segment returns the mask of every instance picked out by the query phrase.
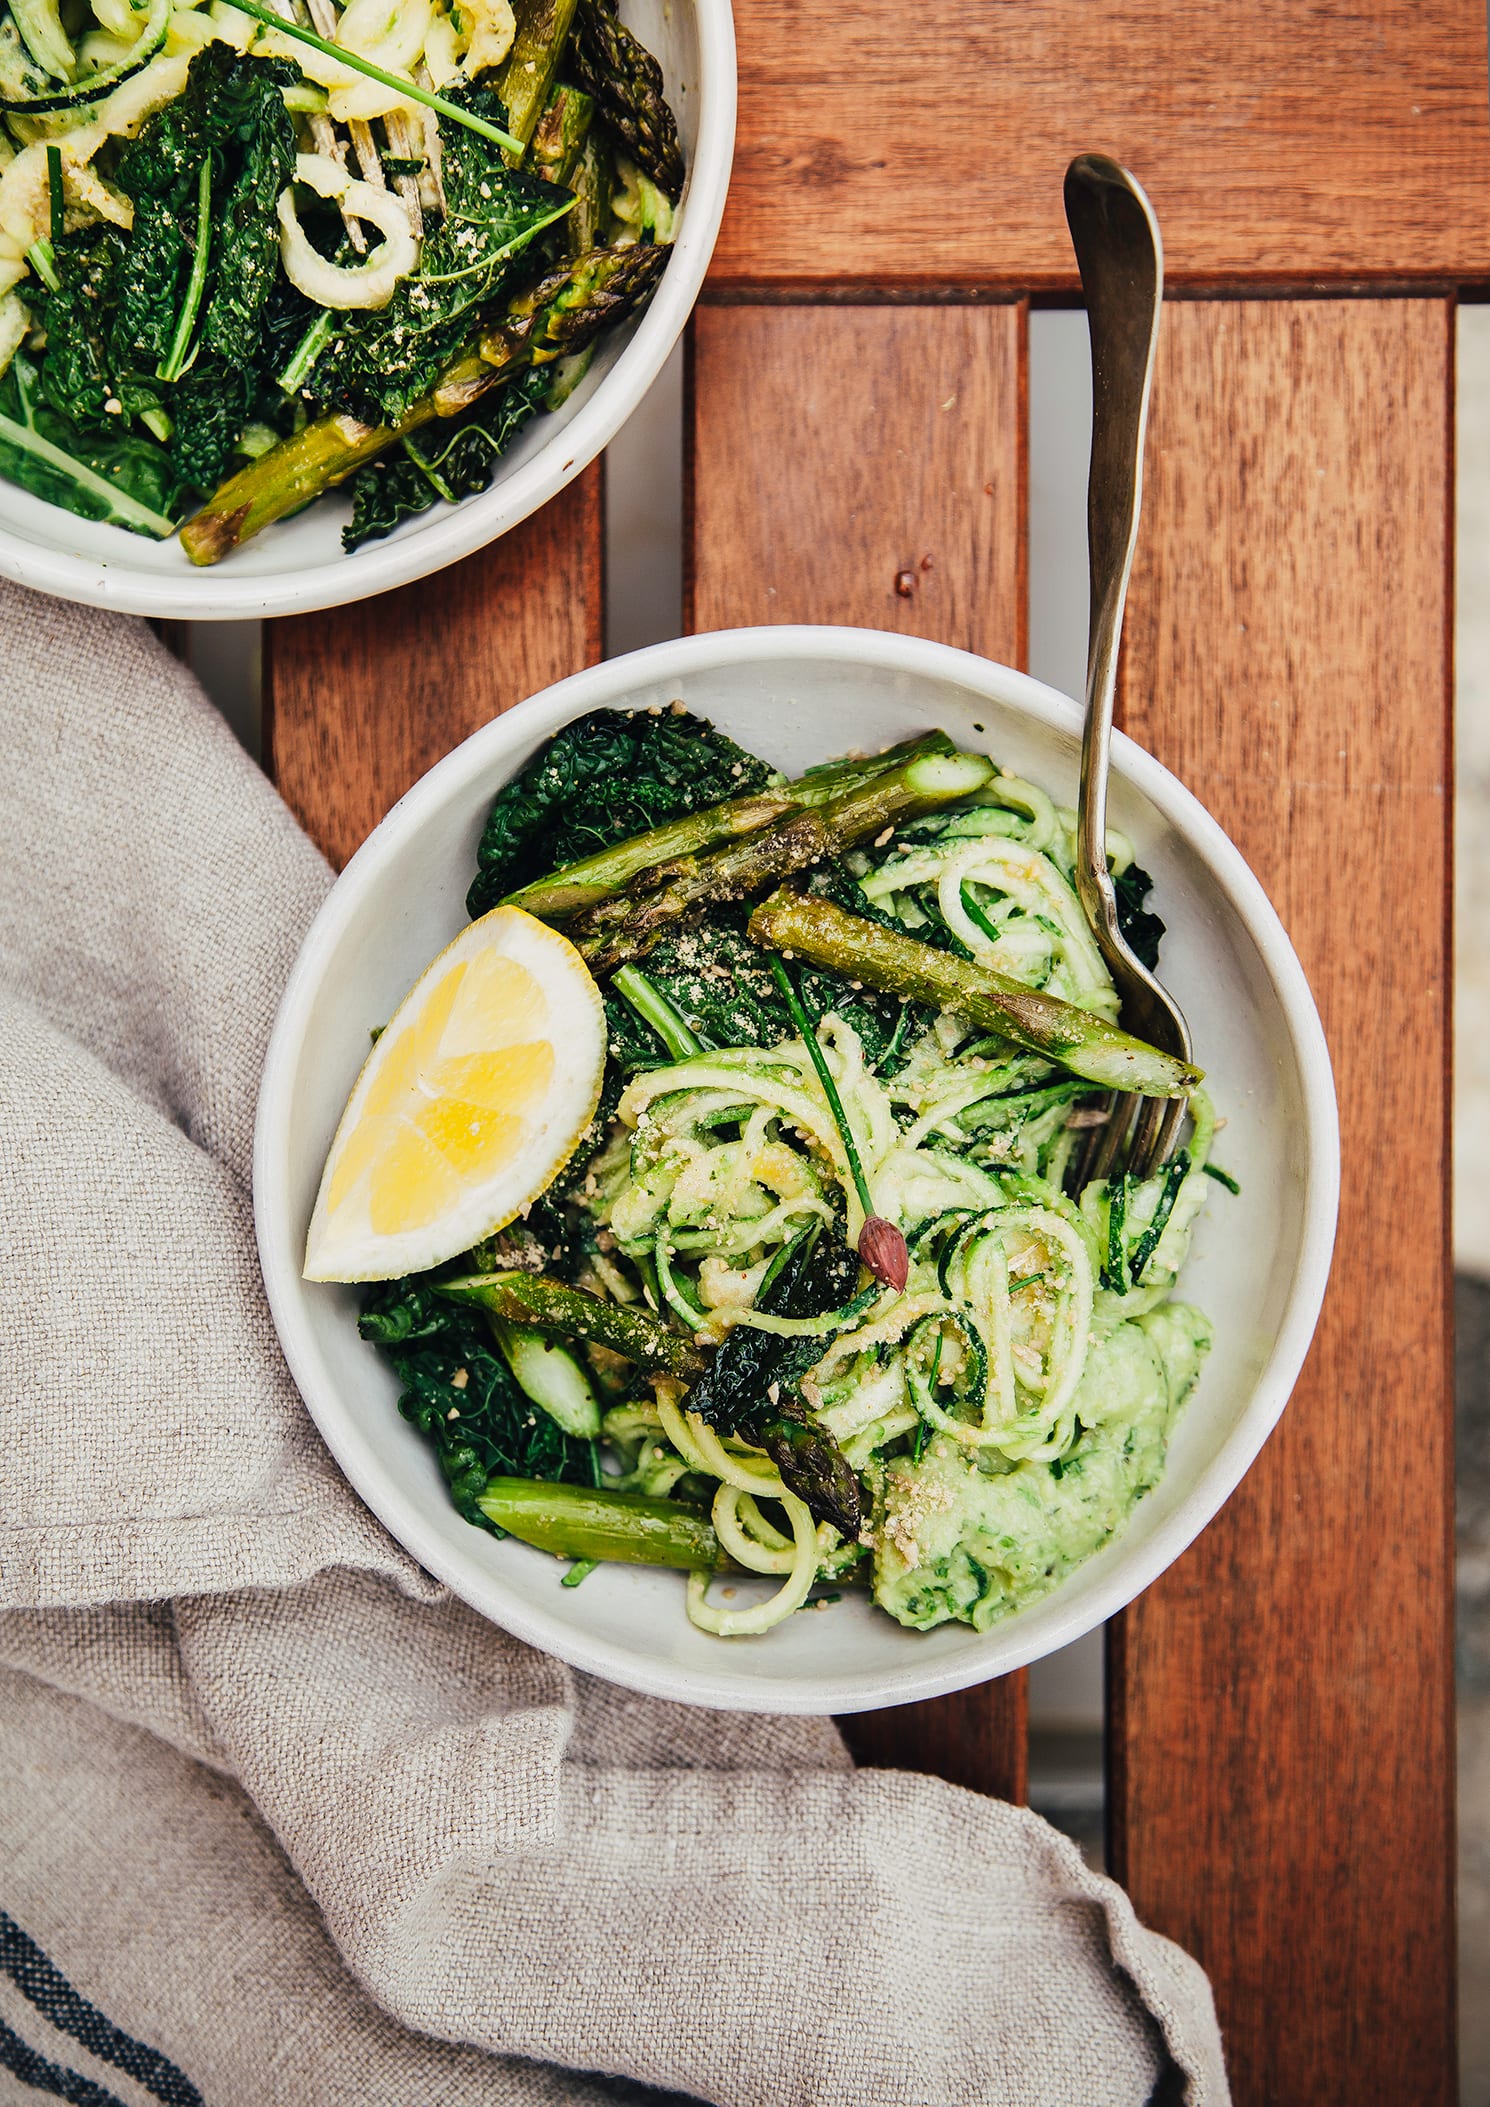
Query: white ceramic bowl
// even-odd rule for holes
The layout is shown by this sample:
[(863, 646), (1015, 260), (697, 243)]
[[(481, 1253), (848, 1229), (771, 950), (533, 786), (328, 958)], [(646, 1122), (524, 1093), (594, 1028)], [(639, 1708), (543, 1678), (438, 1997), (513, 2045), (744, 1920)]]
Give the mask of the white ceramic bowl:
[(155, 617), (227, 621), (305, 612), (361, 599), (426, 576), (498, 538), (543, 505), (597, 457), (646, 395), (683, 328), (701, 289), (720, 224), (733, 154), (736, 96), (735, 50), (730, 0), (623, 0), (620, 13), (661, 63), (689, 165), (676, 240), (660, 285), (641, 318), (604, 338), (584, 382), (558, 411), (535, 419), (504, 456), (489, 489), (456, 505), (439, 504), (386, 537), (346, 555), (340, 537), (351, 510), (349, 498), (335, 493), (265, 532), (218, 566), (192, 566), (175, 537), (160, 544), (114, 526), (82, 520), (0, 479), (0, 576), (72, 600)]
[(299, 1266), (325, 1151), (369, 1040), (430, 959), (460, 928), (480, 830), (492, 795), (555, 729), (593, 707), (683, 702), (786, 770), (938, 725), (1074, 802), (1080, 719), (1077, 704), (1021, 674), (941, 646), (865, 630), (779, 627), (704, 635), (651, 648), (568, 679), (484, 727), (412, 788), (347, 866), (310, 931), (288, 985), (266, 1061), (256, 1136), (255, 1201), (264, 1275), (282, 1343), (307, 1405), (350, 1482), (415, 1558), (496, 1623), (581, 1668), (648, 1693), (712, 1706), (773, 1712), (854, 1711), (927, 1697), (986, 1680), (1071, 1642), (1131, 1600), (1185, 1548), (1235, 1487), (1282, 1411), (1313, 1334), (1329, 1268), (1338, 1196), (1338, 1134), (1329, 1056), (1304, 974), (1260, 886), (1214, 820), (1158, 763), (1121, 736), (1116, 743), (1111, 817), (1137, 844), (1167, 924), (1162, 973), (1186, 1011), (1225, 1126), (1218, 1157), (1242, 1182), (1238, 1199), (1218, 1187), (1198, 1231), (1182, 1289), (1212, 1316), (1216, 1345), (1175, 1432), (1166, 1473), (1119, 1536), (1042, 1601), (982, 1635), (957, 1624), (911, 1633), (859, 1598), (792, 1619), (762, 1638), (720, 1641), (687, 1622), (681, 1575), (607, 1565), (570, 1591), (549, 1556), (473, 1529), (451, 1507), (432, 1452), (396, 1411), (397, 1384), (356, 1332), (356, 1291), (304, 1283)]

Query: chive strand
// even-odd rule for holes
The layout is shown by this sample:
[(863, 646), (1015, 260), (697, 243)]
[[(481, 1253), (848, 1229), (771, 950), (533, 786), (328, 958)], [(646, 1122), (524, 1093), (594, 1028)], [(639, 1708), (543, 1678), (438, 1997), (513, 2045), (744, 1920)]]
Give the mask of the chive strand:
[(964, 912), (982, 934), (995, 944), (1001, 940), (1002, 932), (990, 920), (984, 909), (972, 894), (969, 882), (964, 880), (960, 888), (960, 899)]
[(54, 249), (62, 242), (65, 231), (65, 218), (61, 155), (60, 146), (51, 142), (46, 148), (46, 161), (48, 178), (49, 220), (50, 239)]
[(773, 952), (769, 961), (772, 972), (784, 996), (794, 1024), (804, 1042), (843, 1142), (857, 1195), (866, 1219), (876, 1213), (863, 1169), (854, 1135), (847, 1119), (837, 1087), (818, 1041), (816, 1032), (782, 959)]
[(1139, 1284), (1143, 1273), (1159, 1243), (1175, 1206), (1179, 1191), (1189, 1170), (1189, 1159), (1186, 1151), (1181, 1150), (1167, 1167), (1164, 1176), (1164, 1184), (1149, 1225), (1135, 1247), (1131, 1261), (1131, 1277), (1135, 1286)]
[(1125, 1295), (1128, 1290), (1127, 1270), (1124, 1262), (1123, 1235), (1128, 1194), (1128, 1177), (1125, 1172), (1111, 1189), (1109, 1200), (1107, 1261), (1104, 1269), (1108, 1286), (1120, 1295)]
[(198, 173), (198, 204), (195, 253), (185, 298), (167, 356), (157, 369), (156, 378), (171, 384), (179, 379), (189, 363), (188, 348), (200, 309), (205, 287), (211, 239), (211, 154), (203, 160)]

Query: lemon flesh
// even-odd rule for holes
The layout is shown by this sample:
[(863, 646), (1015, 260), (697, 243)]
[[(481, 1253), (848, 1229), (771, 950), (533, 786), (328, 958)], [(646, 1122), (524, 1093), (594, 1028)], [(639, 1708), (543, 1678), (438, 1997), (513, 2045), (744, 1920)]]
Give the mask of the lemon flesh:
[(606, 1027), (602, 997), (583, 960), (566, 938), (518, 908), (499, 906), (472, 924), (428, 967), (383, 1031), (364, 1065), (332, 1142), (309, 1230), (305, 1278), (345, 1282), (392, 1278), (437, 1266), (514, 1220), (554, 1180), (587, 1128), (598, 1104), (606, 1052)]

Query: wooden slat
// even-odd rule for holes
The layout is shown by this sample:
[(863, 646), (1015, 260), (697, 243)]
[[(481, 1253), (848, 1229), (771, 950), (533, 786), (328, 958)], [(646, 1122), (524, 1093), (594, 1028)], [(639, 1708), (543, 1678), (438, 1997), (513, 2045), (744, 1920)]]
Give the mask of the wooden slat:
[(1025, 661), (1024, 511), (1025, 507), (1024, 309), (1004, 308), (748, 308), (699, 311), (693, 327), (691, 374), (692, 515), (688, 566), (688, 627), (703, 630), (749, 623), (828, 622), (868, 625), (929, 637), (1020, 665)]
[(1141, 552), (1129, 607), (1127, 723), (1221, 818), (1268, 886), (1313, 981), (1336, 1065), (1347, 1167), (1333, 1282), (1312, 1357), (1279, 1429), (1229, 1506), (1180, 1563), (1121, 1619), (1109, 1666), (1114, 1862), (1144, 1918), (1188, 1946), (1212, 1971), (1238, 2103), (1439, 2107), (1453, 2098), (1451, 1443), (1445, 1129), (1446, 1125), (1451, 314), (1442, 301), (1190, 305), (1169, 310), (1160, 355)]
[(1022, 1804), (1028, 1793), (1028, 1721), (1027, 1676), (1022, 1669), (973, 1691), (924, 1702), (848, 1716), (837, 1721), (855, 1761), (862, 1766), (915, 1770), (937, 1776), (955, 1784)]
[(1201, 0), (950, 0), (909, 14), (890, 0), (736, 0), (740, 77), (739, 136), (729, 204), (710, 282), (716, 294), (767, 288), (951, 289), (993, 285), (1025, 292), (1076, 284), (1061, 208), (1061, 173), (1073, 152), (1098, 146), (1127, 160), (1150, 189), (1163, 223), (1170, 283), (1490, 277), (1490, 131), (1484, 0), (1246, 0), (1228, 7)]
[[(701, 311), (694, 322), (690, 396), (691, 518), (687, 557), (690, 628), (796, 621), (865, 624), (933, 637), (1021, 665), (1025, 654), (1025, 316), (1022, 308), (747, 308)], [(841, 1722), (859, 1761), (924, 1770), (1010, 1798), (1024, 1797), (1026, 1770), (1025, 1689), (1022, 1673), (977, 1692)]]
[(291, 808), (338, 869), (402, 793), (437, 760), (481, 725), (529, 694), (601, 657), (603, 610), (601, 469), (590, 469), (527, 523), (492, 546), (419, 583), (342, 609), (267, 623), (265, 642), (265, 760)]

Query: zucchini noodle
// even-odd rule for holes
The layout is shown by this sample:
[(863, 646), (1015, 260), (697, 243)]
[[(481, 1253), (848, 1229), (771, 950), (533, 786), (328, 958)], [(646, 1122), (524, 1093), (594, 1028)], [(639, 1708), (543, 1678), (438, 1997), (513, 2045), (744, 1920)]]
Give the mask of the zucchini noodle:
[[(696, 1571), (688, 1576), (686, 1597), (687, 1613), (694, 1624), (723, 1638), (761, 1635), (802, 1607), (817, 1579), (819, 1559), (818, 1529), (804, 1503), (785, 1491), (780, 1497), (792, 1523), (795, 1545), (791, 1566), (781, 1588), (765, 1602), (745, 1610), (722, 1609), (709, 1601), (710, 1574)], [(733, 1489), (725, 1485), (715, 1499), (714, 1518), (717, 1532), (721, 1499), (728, 1497)]]
[[(817, 1578), (822, 1549), (818, 1528), (804, 1502), (787, 1490), (777, 1469), (760, 1452), (732, 1450), (696, 1415), (680, 1412), (670, 1385), (658, 1384), (657, 1408), (661, 1427), (689, 1467), (719, 1480), (710, 1515), (720, 1543), (748, 1573), (784, 1576), (782, 1587), (765, 1601), (743, 1610), (722, 1608), (708, 1600), (711, 1574), (699, 1571), (689, 1575), (686, 1600), (688, 1616), (699, 1627), (723, 1637), (760, 1635), (801, 1607)], [(779, 1502), (792, 1528), (790, 1539), (762, 1517), (756, 1501), (764, 1497)]]

